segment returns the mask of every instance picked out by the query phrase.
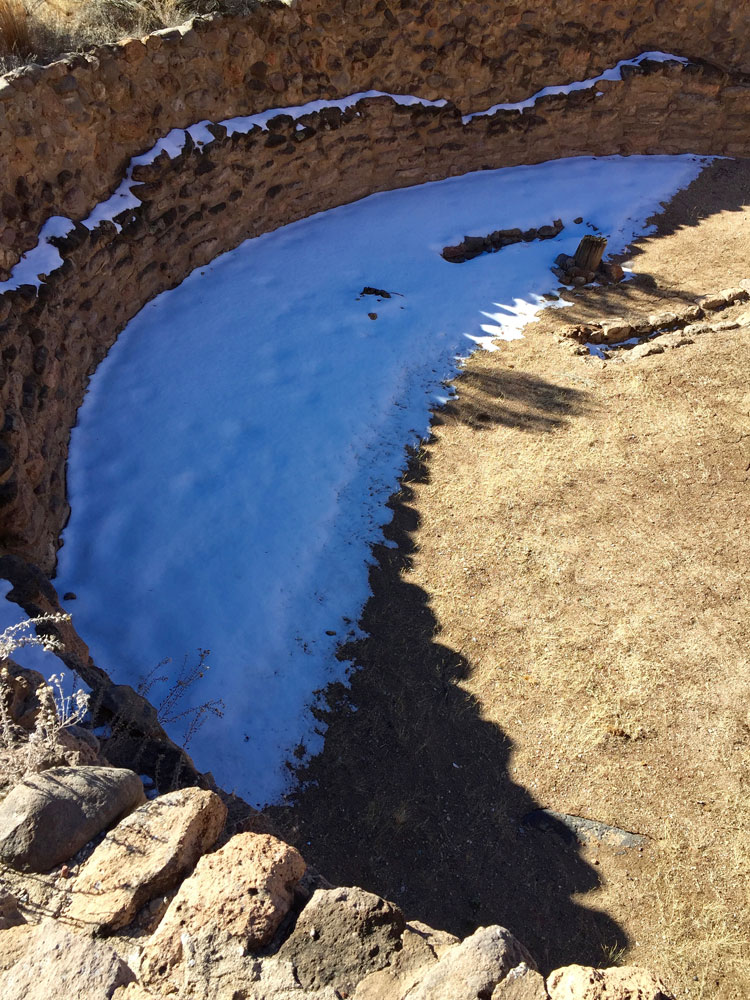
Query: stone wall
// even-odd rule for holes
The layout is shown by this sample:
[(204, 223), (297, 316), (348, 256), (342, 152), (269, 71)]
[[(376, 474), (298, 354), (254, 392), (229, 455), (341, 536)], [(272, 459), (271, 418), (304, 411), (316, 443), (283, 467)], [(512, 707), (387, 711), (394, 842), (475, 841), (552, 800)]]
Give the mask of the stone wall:
[(24, 249), (34, 244), (42, 220), (57, 213), (79, 220), (116, 185), (128, 160), (174, 127), (281, 106), (374, 89), (392, 93), (415, 93), (431, 99), (448, 97), (466, 110), (522, 99), (546, 85), (588, 78), (622, 59), (657, 49), (705, 61), (729, 72), (750, 73), (750, 7), (735, 0), (631, 0), (621, 4), (598, 0), (582, 7), (580, 0), (528, 0), (524, 3), (450, 0), (301, 0), (291, 8), (272, 1), (245, 19), (201, 18), (182, 28), (103, 47), (42, 67), (30, 66), (0, 80), (0, 279)]
[[(156, 294), (179, 283), (192, 270), (245, 239), (373, 192), (482, 169), (538, 162), (562, 156), (686, 152), (750, 156), (750, 89), (723, 72), (707, 65), (647, 62), (624, 73), (624, 81), (603, 83), (596, 88), (542, 99), (524, 113), (504, 111), (463, 124), (457, 108), (401, 107), (388, 98), (367, 98), (344, 113), (332, 108), (304, 117), (300, 130), (289, 116), (279, 116), (264, 130), (230, 136), (218, 126), (215, 141), (198, 150), (191, 141), (173, 161), (164, 156), (135, 170), (141, 206), (120, 216), (121, 232), (109, 221), (90, 231), (81, 225), (59, 245), (65, 262), (38, 290), (28, 285), (0, 297), (0, 394), (5, 414), (0, 436), (0, 541), (3, 551), (18, 554), (52, 574), (59, 534), (66, 521), (65, 466), (69, 436), (87, 381), (126, 323)], [(503, 221), (488, 219), (488, 230)]]

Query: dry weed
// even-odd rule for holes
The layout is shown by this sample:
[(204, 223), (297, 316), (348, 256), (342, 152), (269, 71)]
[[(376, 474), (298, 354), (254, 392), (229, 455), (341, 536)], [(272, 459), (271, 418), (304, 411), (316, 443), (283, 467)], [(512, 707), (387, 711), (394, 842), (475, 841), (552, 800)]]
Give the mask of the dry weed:
[(4, 53), (21, 57), (29, 55), (32, 50), (32, 43), (28, 12), (22, 0), (0, 0), (0, 45)]
[(32, 731), (28, 732), (14, 722), (9, 707), (12, 703), (12, 679), (5, 661), (18, 649), (28, 646), (38, 646), (50, 652), (58, 652), (61, 647), (59, 640), (48, 635), (43, 637), (35, 635), (32, 627), (39, 625), (46, 627), (70, 619), (70, 615), (54, 614), (27, 620), (5, 630), (0, 636), (0, 704), (0, 773), (6, 786), (16, 784), (29, 774), (36, 772), (47, 758), (54, 756), (58, 749), (58, 736), (63, 729), (82, 721), (88, 709), (88, 695), (76, 687), (69, 695), (64, 692), (62, 675), (53, 674), (47, 683), (41, 684), (36, 692), (39, 706)]
[(30, 62), (44, 63), (58, 58), (61, 54), (128, 37), (140, 37), (153, 31), (176, 26), (197, 15), (217, 12), (236, 15), (247, 14), (256, 4), (253, 0), (0, 0), (0, 74)]

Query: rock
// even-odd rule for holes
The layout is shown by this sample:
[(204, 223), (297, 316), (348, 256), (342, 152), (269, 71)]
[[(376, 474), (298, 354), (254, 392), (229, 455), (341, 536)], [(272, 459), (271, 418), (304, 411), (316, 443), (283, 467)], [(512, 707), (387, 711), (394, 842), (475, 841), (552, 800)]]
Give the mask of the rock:
[(484, 252), (486, 248), (486, 242), (484, 237), (478, 236), (465, 236), (462, 245), (465, 252), (472, 254), (480, 254)]
[(58, 730), (55, 737), (55, 746), (51, 750), (51, 756), (55, 758), (53, 766), (64, 766), (75, 767), (90, 766), (111, 767), (109, 763), (100, 753), (94, 743), (98, 744), (97, 738), (77, 725)]
[(739, 321), (730, 319), (717, 322), (712, 325), (713, 330), (721, 332), (721, 331), (725, 331), (737, 329), (740, 325)]
[(294, 848), (267, 834), (242, 833), (234, 836), (219, 850), (200, 859), (193, 874), (183, 882), (155, 933), (146, 946), (140, 977), (147, 986), (169, 976), (188, 976), (190, 966), (195, 966), (195, 976), (200, 976), (202, 962), (232, 950), (236, 953), (256, 950), (269, 943), (291, 906), (294, 887), (305, 871), (305, 862)]
[(134, 980), (133, 973), (111, 948), (102, 943), (74, 933), (59, 922), (49, 920), (35, 927), (29, 927), (21, 940), (23, 947), (17, 950), (15, 963), (0, 975), (0, 995), (5, 1000), (47, 1000), (54, 995), (63, 998), (74, 997), (78, 1000), (109, 1000), (117, 988)]
[(650, 341), (638, 345), (628, 352), (628, 360), (635, 360), (653, 355), (664, 353), (664, 348), (657, 342)]
[(728, 304), (747, 301), (750, 297), (750, 291), (742, 282), (737, 286), (722, 290), (717, 294)]
[(460, 943), (460, 939), (446, 931), (434, 929), (419, 921), (410, 921), (407, 925), (403, 940), (405, 948), (407, 935), (411, 934), (412, 938), (420, 937), (423, 941), (435, 954), (439, 960), (446, 952)]
[(11, 660), (6, 660), (2, 668), (2, 675), (3, 681), (2, 694), (10, 719), (16, 724), (28, 731), (33, 730), (41, 705), (37, 691), (40, 686), (45, 685), (46, 681), (42, 674), (34, 670), (24, 668)]
[(546, 984), (550, 1000), (674, 1000), (673, 995), (668, 991), (663, 982), (647, 970), (632, 966), (606, 969), (602, 970), (576, 965), (572, 965), (553, 971), (548, 978)]
[(0, 860), (14, 868), (28, 871), (43, 872), (70, 858), (97, 834), (128, 813), (146, 799), (142, 784), (135, 772), (124, 769), (97, 767), (57, 767), (29, 777), (12, 789), (0, 805)]
[(402, 947), (392, 955), (391, 962), (388, 967), (370, 974), (360, 981), (354, 993), (354, 1000), (401, 1000), (424, 976), (431, 966), (435, 964), (449, 948), (454, 947), (459, 943), (459, 939), (445, 932), (434, 930), (418, 922), (412, 922), (406, 926), (402, 939)]
[(677, 314), (673, 312), (664, 312), (666, 313), (652, 314), (648, 315), (648, 324), (651, 331), (664, 329), (675, 324), (678, 319)]
[(609, 322), (602, 324), (602, 336), (605, 343), (615, 343), (630, 338), (633, 334), (633, 328), (631, 324), (623, 319), (614, 319)]
[(696, 304), (704, 310), (713, 311), (718, 310), (726, 306), (732, 301), (731, 297), (728, 298), (724, 290), (719, 292), (702, 296), (697, 299)]
[(548, 1000), (548, 995), (543, 977), (536, 971), (532, 969), (524, 962), (509, 971), (507, 975), (495, 988), (491, 996), (491, 1000)]
[(636, 848), (643, 847), (647, 839), (642, 835), (624, 830), (598, 821), (559, 812), (549, 809), (537, 809), (523, 816), (522, 825), (546, 832), (555, 833), (568, 843), (578, 842), (584, 844), (596, 842), (618, 848)]
[(461, 262), (465, 262), (466, 258), (463, 247), (460, 245), (455, 246), (447, 246), (442, 250), (442, 255), (446, 261), (459, 263)]
[(65, 727), (65, 733), (79, 742), (87, 745), (93, 751), (98, 754), (101, 748), (100, 742), (93, 732), (83, 726), (74, 724)]
[(613, 262), (605, 262), (600, 265), (601, 272), (610, 280), (614, 282), (618, 282), (623, 280), (625, 276), (625, 273), (621, 265)]
[(524, 962), (532, 971), (536, 969), (535, 963), (527, 951), (507, 929), (497, 926), (479, 929), (459, 945), (449, 950), (409, 994), (409, 1000), (478, 1000), (491, 995), (493, 988), (505, 978), (513, 968)]
[(693, 336), (708, 332), (712, 329), (711, 325), (707, 323), (692, 323), (686, 326), (685, 326), (682, 332), (684, 335), (692, 337)]
[(115, 929), (127, 926), (142, 906), (175, 887), (187, 872), (191, 871), (201, 856), (213, 846), (226, 820), (227, 808), (216, 793), (193, 788), (188, 788), (166, 794), (142, 805), (119, 823), (95, 850), (74, 882), (71, 903), (65, 918), (84, 925), (92, 930)]
[(679, 304), (674, 307), (674, 311), (677, 317), (680, 322), (689, 323), (696, 321), (702, 316), (702, 309), (698, 306), (694, 304)]
[(406, 924), (402, 912), (392, 903), (359, 888), (340, 888), (329, 890), (317, 890), (301, 914), (293, 932), (278, 951), (278, 958), (291, 962), (301, 986), (314, 989), (329, 985), (342, 992), (350, 994), (364, 977), (387, 966), (395, 952), (400, 951)]
[(10, 892), (0, 889), (0, 930), (5, 930), (9, 928), (22, 925), (26, 923), (25, 919), (19, 910), (17, 900)]
[(677, 331), (660, 337), (660, 344), (665, 349), (672, 349), (691, 344), (695, 342), (693, 338), (681, 331)]

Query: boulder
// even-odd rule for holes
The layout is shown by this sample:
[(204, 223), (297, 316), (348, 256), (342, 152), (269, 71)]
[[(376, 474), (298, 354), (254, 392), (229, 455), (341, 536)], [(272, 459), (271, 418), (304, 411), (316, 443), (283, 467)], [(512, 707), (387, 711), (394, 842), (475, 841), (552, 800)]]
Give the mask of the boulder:
[(630, 338), (633, 333), (633, 326), (625, 319), (618, 318), (613, 319), (606, 323), (602, 324), (602, 338), (605, 343), (615, 343)]
[(549, 975), (546, 985), (550, 1000), (674, 1000), (673, 996), (667, 989), (663, 982), (647, 970), (632, 966), (604, 969), (598, 969), (577, 965), (571, 965), (556, 970)]
[(534, 961), (527, 951), (508, 930), (499, 926), (490, 926), (478, 930), (459, 945), (447, 951), (440, 961), (430, 969), (418, 985), (409, 992), (409, 1000), (478, 1000), (492, 995), (493, 988), (506, 977), (512, 969), (524, 962), (532, 971), (537, 970)]
[(135, 772), (124, 769), (85, 766), (81, 767), (57, 767), (29, 777), (12, 789), (0, 805), (0, 860), (19, 870), (44, 872), (69, 859), (96, 835), (146, 800), (142, 784)]
[[(101, 942), (76, 934), (59, 922), (49, 920), (37, 926), (25, 928), (23, 939), (16, 935), (23, 946), (17, 949), (15, 962), (0, 975), (0, 995), (5, 1000), (47, 1000), (51, 997), (72, 998), (79, 1000), (109, 1000), (118, 987), (134, 980), (133, 973), (114, 951)], [(2, 935), (14, 933), (6, 930)]]
[(74, 883), (71, 901), (66, 918), (96, 931), (106, 928), (112, 930), (126, 926), (144, 904), (174, 888), (187, 872), (192, 870), (200, 857), (214, 845), (225, 823), (227, 810), (219, 795), (193, 787), (172, 792), (143, 804), (119, 823), (93, 852)]
[(338, 888), (316, 891), (298, 919), (294, 931), (278, 951), (278, 958), (290, 962), (301, 985), (312, 990), (330, 986), (350, 995), (364, 977), (389, 965), (394, 954), (401, 950), (406, 923), (402, 912), (392, 903), (359, 888)]
[(418, 922), (407, 923), (402, 939), (402, 948), (391, 955), (391, 961), (387, 968), (370, 974), (360, 981), (354, 993), (354, 1000), (400, 1000), (416, 985), (448, 949), (459, 944), (459, 939), (445, 932), (435, 930)]
[(543, 977), (536, 971), (532, 969), (524, 962), (509, 971), (505, 978), (496, 986), (491, 996), (491, 1000), (548, 1000), (548, 995)]
[[(141, 970), (141, 980), (149, 987), (168, 977), (176, 977), (181, 980), (202, 976), (201, 967), (205, 962), (219, 966), (223, 955), (254, 951), (269, 943), (292, 904), (294, 887), (304, 873), (306, 863), (294, 848), (267, 834), (242, 833), (234, 836), (219, 850), (200, 859), (193, 874), (184, 881), (167, 910), (159, 926), (145, 948)], [(221, 976), (221, 970), (216, 967), (215, 976)]]
[(8, 891), (0, 889), (0, 930), (5, 930), (9, 928), (22, 925), (26, 923), (25, 919), (19, 910), (16, 898)]
[(9, 658), (2, 666), (2, 675), (3, 683), (1, 696), (4, 700), (6, 709), (11, 721), (28, 731), (33, 730), (41, 705), (38, 688), (47, 682), (40, 672), (22, 667)]

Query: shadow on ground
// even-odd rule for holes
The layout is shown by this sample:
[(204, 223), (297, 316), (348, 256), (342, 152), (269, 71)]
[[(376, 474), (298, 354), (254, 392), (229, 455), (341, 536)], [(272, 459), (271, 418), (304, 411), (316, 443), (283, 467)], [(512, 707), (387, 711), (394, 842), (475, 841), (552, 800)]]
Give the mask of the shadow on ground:
[[(523, 825), (523, 817), (543, 804), (509, 778), (508, 767), (513, 746), (501, 728), (482, 719), (480, 706), (459, 684), (473, 672), (471, 662), (439, 642), (439, 626), (430, 608), (430, 594), (401, 578), (416, 548), (419, 517), (413, 506), (413, 484), (429, 480), (424, 452), (413, 453), (399, 492), (390, 499), (394, 519), (384, 532), (398, 547), (375, 546), (370, 580), (372, 592), (360, 622), (368, 637), (342, 648), (340, 655), (356, 664), (349, 690), (340, 684), (329, 687), (320, 717), (328, 726), (324, 752), (299, 771), (301, 786), (295, 805), (269, 810), (282, 833), (300, 847), (306, 859), (335, 884), (356, 884), (397, 902), (408, 916), (463, 936), (481, 925), (500, 923), (513, 931), (546, 970), (569, 963), (607, 964), (606, 953), (626, 944), (624, 932), (606, 915), (579, 905), (572, 897), (598, 887), (597, 871), (584, 861), (566, 829), (542, 832)], [(494, 423), (545, 433), (587, 410), (587, 394), (511, 370), (489, 379), (479, 361), (459, 383), (460, 401), (441, 412), (436, 421), (462, 419), (478, 431)]]

